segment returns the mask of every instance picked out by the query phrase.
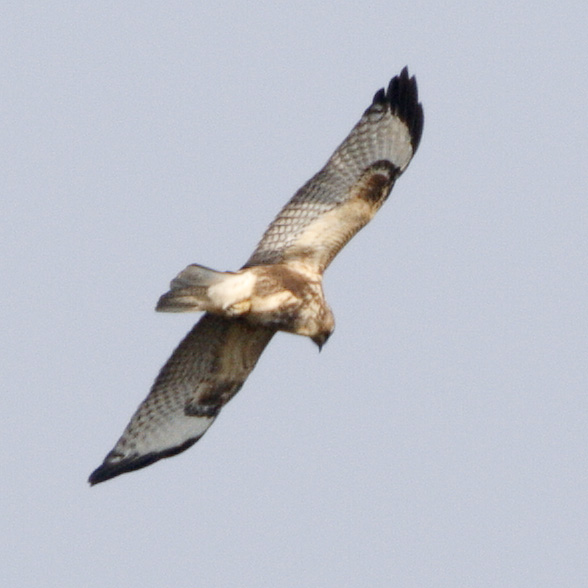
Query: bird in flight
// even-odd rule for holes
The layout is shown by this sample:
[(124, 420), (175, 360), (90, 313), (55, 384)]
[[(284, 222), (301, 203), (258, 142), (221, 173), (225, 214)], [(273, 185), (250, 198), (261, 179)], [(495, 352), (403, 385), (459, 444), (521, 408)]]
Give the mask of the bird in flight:
[(159, 373), (147, 397), (140, 405), (115, 446), (88, 479), (92, 485), (143, 467), (186, 450), (200, 439), (216, 418), (222, 408), (241, 388), (263, 351), (278, 330), (309, 337), (321, 349), (334, 330), (334, 316), (325, 299), (322, 286), (323, 273), (338, 252), (375, 214), (387, 198), (396, 180), (406, 169), (418, 147), (423, 129), (423, 110), (418, 98), (416, 81), (405, 67), (390, 83), (387, 89), (380, 89), (360, 120), (320, 171), (298, 190), (270, 225), (249, 259), (240, 270), (221, 272), (197, 264), (189, 265), (171, 282), (170, 290), (159, 299), (156, 310), (163, 312), (201, 312), (205, 313), (179, 345)]

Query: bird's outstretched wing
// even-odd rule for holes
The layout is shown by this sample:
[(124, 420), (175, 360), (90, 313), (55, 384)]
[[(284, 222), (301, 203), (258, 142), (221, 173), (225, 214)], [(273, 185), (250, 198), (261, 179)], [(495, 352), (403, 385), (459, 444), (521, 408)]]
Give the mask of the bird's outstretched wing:
[(106, 457), (102, 465), (91, 474), (89, 480), (91, 484), (99, 483), (126, 472), (142, 468), (160, 459), (180, 453), (194, 444), (206, 431), (215, 419), (223, 405), (237, 393), (256, 364), (259, 357), (275, 332), (269, 329), (255, 327), (240, 319), (231, 320), (209, 314), (205, 314), (184, 339), (161, 370), (148, 396), (140, 405), (115, 447)]
[(416, 81), (405, 67), (400, 74), (392, 79), (386, 91), (382, 89), (376, 93), (372, 104), (366, 111), (359, 122), (321, 170), (302, 187), (286, 205), (268, 228), (245, 267), (300, 260), (322, 273), (339, 251), (374, 215), (386, 199), (396, 179), (407, 167), (419, 145), (423, 126), (423, 110), (418, 98)]

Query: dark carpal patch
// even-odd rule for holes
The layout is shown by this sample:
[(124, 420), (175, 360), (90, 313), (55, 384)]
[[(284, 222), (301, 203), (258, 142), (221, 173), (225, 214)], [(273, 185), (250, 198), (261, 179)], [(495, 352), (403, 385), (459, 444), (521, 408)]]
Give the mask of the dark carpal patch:
[(359, 183), (360, 188), (357, 194), (358, 197), (372, 204), (381, 205), (387, 198), (393, 186), (396, 179), (400, 174), (400, 169), (389, 161), (385, 160), (379, 160), (365, 170)]
[(222, 407), (222, 405), (217, 402), (206, 405), (195, 401), (187, 402), (184, 412), (186, 416), (193, 417), (205, 417), (209, 418), (216, 417), (219, 413)]
[(223, 405), (227, 403), (239, 390), (244, 382), (240, 381), (226, 381), (224, 382), (218, 382), (209, 384), (206, 390), (198, 394), (197, 398), (187, 403), (184, 410), (185, 416), (204, 417), (214, 417), (218, 415)]

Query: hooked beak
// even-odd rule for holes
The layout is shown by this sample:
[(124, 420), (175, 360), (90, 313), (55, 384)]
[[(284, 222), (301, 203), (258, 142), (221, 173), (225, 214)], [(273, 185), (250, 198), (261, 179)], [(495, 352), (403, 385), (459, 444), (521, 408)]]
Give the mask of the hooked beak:
[(330, 332), (324, 332), (326, 333), (321, 333), (318, 335), (312, 338), (312, 341), (319, 347), (319, 353), (322, 349), (322, 348), (329, 338), (331, 334)]

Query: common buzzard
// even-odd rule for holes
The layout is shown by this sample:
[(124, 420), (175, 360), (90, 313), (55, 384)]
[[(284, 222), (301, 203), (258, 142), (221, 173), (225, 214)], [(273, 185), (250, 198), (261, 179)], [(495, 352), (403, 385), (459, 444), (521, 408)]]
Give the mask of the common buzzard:
[(334, 330), (334, 316), (323, 295), (322, 274), (340, 249), (371, 219), (387, 198), (396, 180), (407, 167), (418, 147), (423, 127), (423, 111), (418, 99), (416, 80), (405, 69), (389, 83), (387, 90), (380, 89), (358, 123), (321, 170), (302, 187), (285, 206), (268, 228), (247, 263), (237, 272), (220, 272), (195, 264), (187, 267), (171, 283), (170, 290), (160, 298), (156, 310), (164, 312), (205, 312), (161, 370), (147, 397), (140, 405), (115, 447), (88, 479), (91, 484), (102, 482), (123, 473), (141, 468), (185, 450), (197, 442), (214, 421), (221, 409), (240, 389), (266, 346), (278, 330), (308, 336), (321, 348)]

